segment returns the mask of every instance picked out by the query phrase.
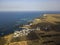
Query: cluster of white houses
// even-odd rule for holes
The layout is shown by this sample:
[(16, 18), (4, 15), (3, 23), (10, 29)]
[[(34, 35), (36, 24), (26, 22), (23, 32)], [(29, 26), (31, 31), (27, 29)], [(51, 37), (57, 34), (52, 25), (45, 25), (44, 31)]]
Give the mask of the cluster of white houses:
[(23, 36), (27, 36), (31, 31), (40, 30), (40, 28), (38, 27), (35, 29), (31, 29), (25, 28), (19, 31), (15, 31), (13, 35), (13, 37), (18, 37)]

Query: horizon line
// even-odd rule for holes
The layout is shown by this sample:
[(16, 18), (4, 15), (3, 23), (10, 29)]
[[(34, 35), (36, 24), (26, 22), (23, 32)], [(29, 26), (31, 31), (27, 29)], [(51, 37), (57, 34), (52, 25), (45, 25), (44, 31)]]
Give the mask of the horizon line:
[(60, 12), (60, 11), (54, 10), (0, 10), (0, 12), (18, 12), (22, 11), (20, 12), (31, 11), (44, 11), (47, 12), (45, 11), (56, 12)]

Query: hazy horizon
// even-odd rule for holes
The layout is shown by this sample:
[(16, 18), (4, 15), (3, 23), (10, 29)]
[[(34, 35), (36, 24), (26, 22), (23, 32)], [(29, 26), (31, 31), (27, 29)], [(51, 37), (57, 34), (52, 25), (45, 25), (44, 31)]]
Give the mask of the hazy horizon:
[(0, 11), (60, 11), (60, 6), (59, 3), (60, 5), (60, 0), (0, 0)]

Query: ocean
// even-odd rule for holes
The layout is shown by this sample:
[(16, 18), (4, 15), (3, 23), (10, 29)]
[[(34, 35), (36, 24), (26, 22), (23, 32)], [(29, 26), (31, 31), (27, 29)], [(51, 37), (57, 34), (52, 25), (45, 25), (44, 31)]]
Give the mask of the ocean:
[(29, 12), (25, 11), (21, 11), (19, 12), (0, 12), (0, 36), (2, 36), (10, 34), (17, 30), (22, 30), (18, 27), (22, 24), (26, 24), (30, 21), (36, 18), (37, 17), (41, 16), (41, 15), (49, 13), (47, 14), (60, 14), (60, 11), (56, 12), (58, 11), (52, 11), (54, 12), (50, 11), (27, 11)]

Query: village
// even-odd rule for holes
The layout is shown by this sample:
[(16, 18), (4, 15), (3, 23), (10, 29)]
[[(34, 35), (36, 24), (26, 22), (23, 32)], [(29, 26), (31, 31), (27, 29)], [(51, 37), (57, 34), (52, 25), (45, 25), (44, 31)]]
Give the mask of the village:
[[(40, 30), (40, 28), (38, 27), (35, 29), (31, 29), (24, 27), (22, 27), (23, 29), (19, 31), (15, 31), (14, 34), (13, 38), (14, 37), (25, 36), (26, 36), (32, 31)], [(26, 24), (25, 26), (27, 26)]]

